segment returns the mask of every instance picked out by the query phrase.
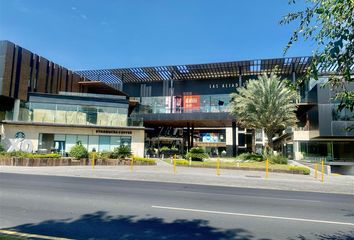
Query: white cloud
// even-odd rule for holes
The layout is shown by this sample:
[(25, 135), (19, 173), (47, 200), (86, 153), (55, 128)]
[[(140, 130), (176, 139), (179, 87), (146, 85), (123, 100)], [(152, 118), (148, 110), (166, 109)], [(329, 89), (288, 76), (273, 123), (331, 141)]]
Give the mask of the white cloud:
[(80, 17), (85, 20), (89, 19), (88, 18), (87, 15), (83, 14), (80, 14)]
[(74, 11), (78, 9), (74, 6), (73, 6), (70, 8)]

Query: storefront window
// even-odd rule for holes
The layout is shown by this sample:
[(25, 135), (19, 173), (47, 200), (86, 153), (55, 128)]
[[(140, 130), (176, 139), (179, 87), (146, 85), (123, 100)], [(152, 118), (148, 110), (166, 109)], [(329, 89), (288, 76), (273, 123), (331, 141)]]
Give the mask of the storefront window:
[(77, 137), (77, 141), (80, 141), (82, 145), (86, 148), (88, 148), (88, 135), (78, 135)]
[(131, 137), (121, 137), (121, 145), (127, 146), (131, 146)]
[(99, 148), (99, 136), (89, 136), (89, 142), (88, 151), (92, 151), (94, 148), (97, 152)]
[(69, 152), (72, 147), (76, 145), (75, 144), (77, 143), (77, 135), (66, 135), (66, 152)]
[(345, 142), (340, 141), (336, 142), (300, 142), (300, 151), (304, 154), (305, 159), (312, 160), (319, 160), (324, 159), (327, 161), (354, 161), (351, 150), (354, 148), (354, 141)]
[(343, 161), (347, 162), (349, 161), (354, 162), (353, 150), (354, 148), (354, 141), (348, 141), (346, 142), (333, 142), (333, 160), (338, 161)]
[(255, 141), (258, 142), (262, 142), (263, 140), (263, 130), (261, 129), (256, 129), (255, 132)]
[(108, 136), (99, 136), (99, 146), (98, 151), (102, 152), (105, 151), (110, 151), (110, 137)]
[(121, 144), (121, 137), (111, 136), (110, 143), (110, 150), (113, 151), (114, 149), (115, 148), (120, 146)]
[(61, 153), (70, 152), (70, 149), (77, 144), (79, 140), (83, 146), (90, 151), (94, 149), (101, 152), (104, 151), (113, 151), (117, 147), (124, 145), (131, 147), (131, 136), (99, 136), (75, 134), (50, 134), (44, 133), (39, 135), (39, 151), (44, 152), (49, 152), (56, 151)]

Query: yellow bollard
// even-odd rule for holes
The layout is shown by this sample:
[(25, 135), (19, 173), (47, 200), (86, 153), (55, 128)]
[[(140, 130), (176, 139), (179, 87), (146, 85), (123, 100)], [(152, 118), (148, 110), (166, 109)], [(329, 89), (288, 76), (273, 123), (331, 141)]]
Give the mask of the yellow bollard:
[(315, 164), (314, 168), (315, 166), (315, 171), (314, 176), (317, 180), (318, 172), (318, 163), (315, 163)]
[(269, 161), (270, 160), (266, 159), (266, 178), (268, 178), (268, 171), (269, 165)]
[(176, 155), (174, 155), (174, 161), (173, 168), (175, 174), (176, 172)]
[(324, 162), (322, 159), (321, 163), (322, 167), (321, 170), (322, 174), (321, 172), (322, 177), (321, 175), (321, 181), (324, 182)]
[(221, 159), (217, 158), (217, 167), (216, 172), (217, 176), (220, 176), (220, 160)]
[(131, 172), (133, 172), (134, 160), (134, 156), (132, 156), (130, 167)]
[(96, 152), (92, 152), (92, 169), (94, 169), (95, 163), (95, 158)]

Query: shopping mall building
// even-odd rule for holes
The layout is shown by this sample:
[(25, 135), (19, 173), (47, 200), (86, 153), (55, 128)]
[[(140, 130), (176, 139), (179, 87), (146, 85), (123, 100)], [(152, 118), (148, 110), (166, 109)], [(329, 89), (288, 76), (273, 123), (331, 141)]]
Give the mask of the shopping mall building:
[[(282, 78), (295, 82), (304, 77), (307, 69), (311, 63), (311, 57), (283, 58), (186, 65), (77, 71), (71, 71), (8, 41), (2, 41), (0, 52), (0, 113), (2, 142), (8, 147), (29, 148), (33, 151), (48, 151), (55, 150), (68, 151), (77, 140), (81, 140), (90, 150), (94, 148), (99, 151), (109, 150), (121, 144), (129, 144), (136, 155), (158, 155), (162, 147), (177, 147), (181, 154), (195, 146), (203, 147), (211, 156), (224, 154), (234, 156), (243, 152), (260, 151), (266, 143), (264, 133), (261, 129), (255, 130), (245, 129), (237, 125), (237, 120), (230, 115), (229, 107), (231, 99), (230, 93), (235, 92), (239, 86), (244, 86), (249, 79), (253, 79), (263, 73), (269, 73), (275, 69)], [(333, 69), (326, 69), (319, 66), (320, 81), (308, 81), (299, 87), (301, 99), (298, 103), (297, 114), (299, 121), (297, 126), (284, 129), (274, 138), (277, 150), (291, 158), (325, 158), (328, 162), (341, 163), (354, 162), (354, 131), (349, 132), (345, 128), (354, 123), (354, 114), (346, 110), (340, 112), (336, 111), (338, 103), (332, 99), (334, 93), (327, 87), (321, 87)], [(27, 143), (21, 145), (21, 139)], [(354, 89), (353, 83), (348, 88)]]

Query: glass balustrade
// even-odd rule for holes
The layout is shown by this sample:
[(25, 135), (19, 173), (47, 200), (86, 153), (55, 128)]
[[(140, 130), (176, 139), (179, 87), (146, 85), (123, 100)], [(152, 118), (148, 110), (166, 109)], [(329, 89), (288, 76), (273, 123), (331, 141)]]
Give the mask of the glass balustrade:
[[(128, 110), (124, 108), (82, 105), (57, 104), (30, 102), (22, 102), (20, 107), (18, 121), (45, 123), (61, 124), (84, 125), (107, 126), (117, 127), (130, 126), (143, 126), (143, 122), (142, 119), (132, 118), (128, 118), (127, 115)], [(6, 116), (6, 120), (13, 120), (11, 111)]]
[(170, 113), (182, 113), (205, 112), (213, 113), (220, 112), (229, 112), (229, 106), (231, 98), (229, 94), (216, 94), (214, 95), (189, 95), (181, 97), (182, 96), (174, 96), (171, 103), (171, 96), (145, 97), (140, 98), (140, 105), (135, 108), (134, 113), (141, 114), (147, 114)]

